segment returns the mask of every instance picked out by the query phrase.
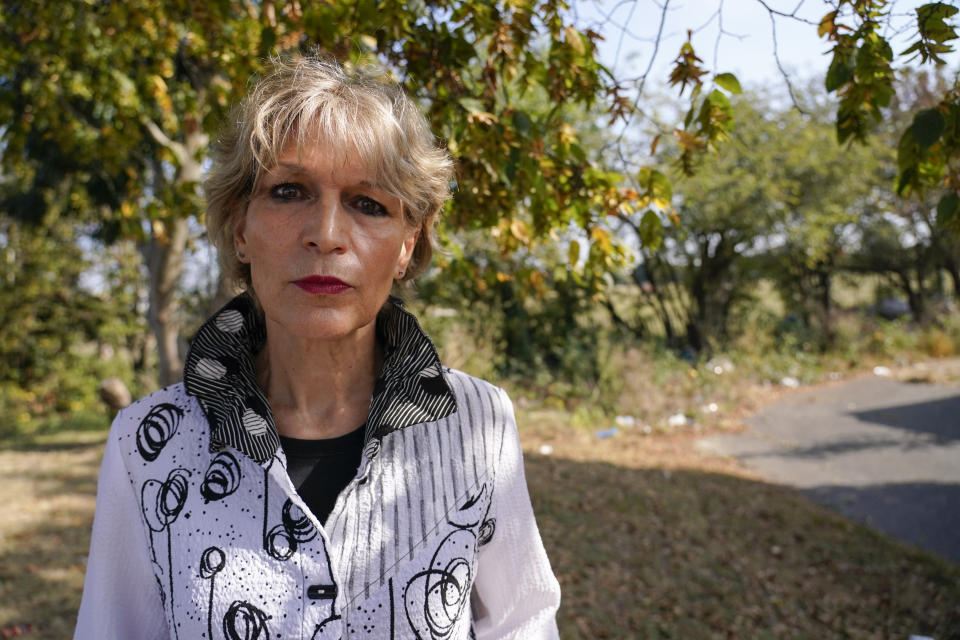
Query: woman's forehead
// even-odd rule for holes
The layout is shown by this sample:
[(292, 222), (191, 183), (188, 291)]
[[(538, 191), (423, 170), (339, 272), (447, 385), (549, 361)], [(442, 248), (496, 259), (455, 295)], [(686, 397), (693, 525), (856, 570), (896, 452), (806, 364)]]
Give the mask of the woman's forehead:
[(361, 168), (373, 177), (383, 172), (384, 167), (390, 163), (389, 157), (396, 152), (380, 138), (367, 132), (359, 131), (352, 133), (334, 130), (318, 126), (313, 126), (305, 130), (301, 128), (291, 130), (275, 153), (274, 166), (285, 164), (309, 166), (324, 163), (339, 169), (352, 168)]

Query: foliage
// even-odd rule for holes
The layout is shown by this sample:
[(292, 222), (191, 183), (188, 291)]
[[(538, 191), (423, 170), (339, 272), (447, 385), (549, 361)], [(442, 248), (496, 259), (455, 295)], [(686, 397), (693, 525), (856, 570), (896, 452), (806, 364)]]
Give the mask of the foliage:
[[(4, 424), (24, 424), (29, 417), (54, 412), (70, 412), (101, 406), (95, 392), (99, 382), (109, 376), (121, 376), (129, 385), (135, 381), (132, 362), (108, 355), (127, 348), (144, 333), (129, 290), (110, 286), (109, 278), (98, 295), (81, 280), (90, 273), (92, 262), (77, 245), (75, 227), (66, 220), (56, 220), (42, 227), (20, 225), (3, 215), (0, 219), (0, 280), (5, 284), (0, 290), (0, 393), (0, 408)], [(110, 269), (115, 274), (123, 271)]]
[[(616, 309), (597, 294), (620, 272), (631, 244), (642, 255), (645, 271), (632, 274), (639, 286), (650, 288), (659, 322), (668, 327), (669, 339), (703, 346), (725, 338), (730, 313), (750, 297), (750, 279), (762, 265), (740, 258), (777, 234), (786, 240), (774, 263), (785, 275), (780, 286), (809, 326), (843, 249), (840, 236), (860, 210), (869, 179), (858, 184), (842, 167), (872, 153), (853, 151), (854, 161), (820, 146), (823, 128), (765, 105), (746, 111), (737, 77), (705, 70), (688, 33), (668, 77), (684, 101), (675, 125), (661, 126), (640, 149), (635, 136), (610, 137), (608, 127), (640, 109), (596, 59), (599, 33), (576, 29), (569, 6), (561, 0), (444, 0), (410, 3), (230, 0), (214, 3), (158, 2), (92, 3), (70, 0), (58, 4), (14, 3), (0, 19), (0, 160), (6, 185), (1, 206), (14, 219), (48, 226), (61, 219), (82, 222), (101, 248), (127, 237), (139, 243), (151, 286), (136, 289), (136, 300), (150, 300), (149, 318), (161, 355), (161, 383), (174, 376), (185, 315), (204, 313), (203, 295), (180, 309), (182, 260), (202, 208), (198, 186), (210, 140), (269, 54), (323, 48), (352, 66), (377, 61), (420, 102), (442, 140), (458, 159), (457, 191), (441, 231), (452, 251), (441, 263), (445, 293), (430, 300), (462, 298), (494, 320), (484, 333), (502, 350), (497, 372), (558, 371), (602, 377), (602, 369), (573, 364), (597, 359), (605, 348), (589, 335), (591, 316), (598, 302)], [(882, 27), (891, 7), (885, 0), (841, 0), (820, 24), (819, 33), (834, 45), (826, 85), (840, 97), (835, 123), (840, 141), (866, 139), (898, 98), (894, 56)], [(905, 196), (955, 184), (957, 90), (954, 85), (935, 101), (910, 107), (909, 128), (901, 140), (898, 187)], [(952, 46), (956, 9), (940, 2), (918, 8), (916, 41), (902, 54), (937, 65)], [(960, 196), (949, 190), (940, 200), (938, 231), (960, 219)], [(141, 329), (133, 324), (125, 346), (133, 353), (143, 353), (131, 334)], [(626, 238), (613, 233), (617, 217), (632, 229)], [(822, 166), (794, 168), (806, 152)], [(790, 131), (791, 142), (773, 132), (774, 122)]]
[[(462, 258), (439, 268), (422, 281), (417, 294), (417, 304), (423, 308), (427, 329), (436, 340), (446, 362), (452, 347), (455, 367), (460, 357), (493, 380), (512, 379), (533, 393), (547, 392), (558, 397), (595, 398), (615, 373), (608, 365), (612, 344), (608, 335), (597, 327), (595, 316), (595, 290), (564, 262), (560, 244), (502, 253), (479, 237), (458, 237)], [(482, 272), (490, 275), (475, 288), (451, 287), (450, 278), (477, 278)], [(430, 309), (444, 309), (446, 318), (432, 320)], [(476, 362), (475, 353), (480, 353), (482, 362)], [(466, 274), (457, 274), (457, 269), (466, 269)]]
[[(894, 53), (882, 30), (882, 23), (892, 9), (893, 3), (886, 0), (840, 0), (837, 9), (826, 14), (819, 25), (818, 34), (833, 43), (832, 61), (826, 76), (825, 86), (829, 92), (836, 92), (840, 100), (837, 112), (837, 137), (840, 142), (866, 139), (873, 127), (883, 119), (883, 110), (895, 95)], [(960, 228), (960, 179), (956, 165), (960, 150), (960, 94), (956, 83), (944, 93), (937, 105), (916, 112), (912, 122), (899, 138), (897, 193), (903, 195), (935, 188), (945, 188), (938, 207), (942, 224)], [(942, 2), (934, 2), (916, 7), (917, 38), (900, 56), (914, 54), (909, 60), (919, 57), (922, 63), (946, 64), (941, 55), (954, 51), (952, 43), (958, 36), (954, 26), (948, 21), (958, 13), (958, 8)]]
[[(187, 217), (201, 215), (197, 186), (209, 143), (253, 73), (263, 69), (266, 55), (319, 47), (354, 65), (379, 61), (422, 103), (435, 129), (459, 161), (458, 190), (447, 221), (453, 229), (494, 229), (504, 246), (528, 245), (570, 225), (590, 230), (618, 203), (610, 198), (618, 177), (593, 165), (565, 117), (567, 106), (599, 104), (616, 88), (595, 57), (596, 32), (580, 32), (570, 23), (563, 0), (492, 2), (469, 0), (405, 3), (299, 1), (283, 3), (236, 0), (215, 3), (157, 2), (90, 3), (73, 0), (53, 4), (17, 3), (8, 8), (0, 23), (0, 107), (3, 168), (26, 185), (5, 206), (24, 219), (45, 219), (51, 194), (60, 194), (63, 205), (56, 212), (95, 221), (103, 238), (132, 237), (144, 244), (151, 281), (151, 319), (165, 365), (160, 379), (168, 378), (177, 364), (175, 289), (180, 276)], [(544, 97), (536, 111), (520, 106), (528, 92)], [(598, 242), (598, 252), (611, 254), (611, 244)]]
[(0, 326), (5, 327), (0, 337), (0, 351), (4, 356), (0, 361), (0, 379), (27, 388), (51, 376), (59, 364), (58, 357), (82, 340), (92, 338), (95, 331), (90, 319), (97, 314), (94, 309), (97, 301), (78, 287), (80, 276), (86, 265), (81, 252), (74, 244), (70, 227), (62, 224), (40, 229), (18, 226), (5, 216), (0, 221), (0, 237), (3, 241), (0, 257), (0, 278), (4, 285), (0, 291)]

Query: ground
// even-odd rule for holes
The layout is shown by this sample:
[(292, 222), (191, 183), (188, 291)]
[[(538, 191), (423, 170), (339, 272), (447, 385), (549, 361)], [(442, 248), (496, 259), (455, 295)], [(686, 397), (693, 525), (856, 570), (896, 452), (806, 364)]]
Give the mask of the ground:
[[(562, 638), (867, 638), (904, 640), (912, 633), (943, 640), (960, 639), (960, 567), (931, 554), (905, 546), (814, 503), (799, 491), (767, 482), (733, 458), (714, 455), (697, 448), (698, 439), (711, 435), (690, 430), (647, 434), (641, 429), (624, 429), (612, 439), (598, 439), (592, 429), (572, 428), (560, 410), (520, 412), (528, 481), (544, 541), (564, 592), (559, 620)], [(0, 632), (19, 626), (28, 638), (70, 638), (80, 595), (94, 501), (96, 474), (106, 433), (101, 430), (40, 435), (0, 442), (0, 500), (5, 512), (0, 524)], [(548, 456), (541, 453), (543, 445), (553, 447)]]

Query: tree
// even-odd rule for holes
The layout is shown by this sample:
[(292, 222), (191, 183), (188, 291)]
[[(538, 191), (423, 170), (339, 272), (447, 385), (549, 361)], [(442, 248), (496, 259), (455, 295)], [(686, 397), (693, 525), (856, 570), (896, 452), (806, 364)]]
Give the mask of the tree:
[[(617, 88), (594, 58), (596, 33), (580, 33), (571, 24), (561, 0), (490, 2), (475, 0), (405, 3), (296, 1), (287, 3), (230, 0), (215, 3), (157, 2), (90, 3), (70, 0), (57, 4), (13, 3), (3, 14), (0, 59), (0, 106), (3, 169), (19, 176), (28, 187), (5, 204), (22, 219), (39, 220), (48, 215), (51, 194), (61, 194), (59, 214), (92, 220), (103, 238), (132, 237), (139, 241), (150, 276), (150, 320), (160, 351), (160, 383), (170, 382), (179, 375), (177, 291), (191, 217), (201, 216), (198, 186), (208, 147), (231, 104), (240, 96), (251, 73), (262, 69), (267, 54), (319, 47), (354, 63), (376, 60), (386, 65), (425, 107), (435, 129), (459, 160), (458, 191), (447, 222), (455, 229), (495, 228), (507, 246), (527, 245), (571, 224), (590, 229), (615, 204), (615, 178), (589, 162), (574, 130), (563, 122), (566, 105), (594, 105)], [(516, 100), (529, 92), (542, 92), (550, 108), (532, 112), (516, 108)]]
[[(792, 20), (805, 23), (831, 46), (831, 62), (824, 81), (825, 89), (837, 97), (834, 120), (837, 141), (842, 144), (864, 143), (872, 136), (897, 93), (896, 72), (915, 62), (943, 67), (957, 37), (955, 21), (959, 9), (946, 2), (931, 2), (916, 8), (912, 18), (912, 42), (901, 52), (894, 52), (890, 39), (902, 30), (892, 23), (898, 16), (895, 0), (836, 0), (823, 2), (823, 16), (818, 21), (807, 18), (815, 3), (795, 2), (792, 9), (779, 10), (768, 0), (755, 0), (756, 11), (770, 15), (775, 57), (797, 108), (804, 113), (807, 108), (798, 100), (793, 82), (780, 63), (776, 21)], [(721, 92), (708, 89), (711, 84), (736, 92), (740, 83), (729, 73), (710, 73), (694, 50), (690, 37), (680, 48), (669, 77), (670, 85), (679, 87), (681, 95), (690, 87), (687, 105), (678, 121), (660, 118), (647, 107), (652, 97), (647, 93), (653, 67), (672, 6), (670, 1), (641, 5), (643, 0), (626, 0), (615, 7), (633, 13), (659, 8), (660, 14), (652, 54), (646, 68), (638, 77), (619, 78), (621, 87), (633, 88), (616, 96), (631, 105), (627, 121), (628, 128), (640, 120), (654, 126), (650, 155), (655, 157), (659, 139), (671, 136), (678, 142), (674, 156), (686, 175), (696, 170), (699, 160), (727, 138), (734, 125)], [(939, 194), (938, 214), (942, 223), (960, 232), (960, 97), (960, 87), (955, 80), (940, 89), (936, 100), (911, 114), (913, 119), (902, 126), (898, 147), (897, 192), (903, 197), (932, 191)], [(643, 166), (658, 170), (656, 159), (645, 162), (643, 154), (616, 149), (623, 173), (634, 173)], [(717, 26), (718, 39), (733, 37), (723, 29), (725, 6), (721, 1), (713, 12), (691, 26), (701, 30), (712, 23)], [(592, 27), (605, 32), (625, 29), (609, 16)], [(656, 238), (656, 224), (649, 224), (648, 240)], [(620, 145), (631, 138), (626, 132), (615, 138)]]
[[(447, 219), (448, 232), (489, 230), (505, 252), (549, 242), (554, 232), (578, 228), (588, 261), (573, 261), (591, 283), (616, 266), (624, 248), (607, 232), (607, 217), (639, 211), (637, 229), (644, 247), (653, 247), (674, 211), (659, 206), (673, 190), (657, 154), (659, 141), (674, 138), (675, 162), (689, 175), (712, 150), (723, 154), (735, 121), (729, 97), (741, 89), (732, 74), (706, 72), (689, 39), (679, 50), (669, 80), (689, 97), (680, 124), (663, 124), (649, 142), (655, 159), (638, 172), (634, 162), (645, 155), (633, 136), (612, 137), (613, 156), (625, 160), (612, 171), (591, 154), (567, 118), (571, 109), (597, 109), (609, 125), (641, 115), (648, 71), (635, 82), (615, 79), (596, 60), (597, 31), (577, 29), (565, 0), (435, 0), (404, 3), (248, 0), (195, 3), (178, 0), (101, 3), (67, 0), (57, 3), (13, 2), (0, 18), (0, 165), (21, 189), (4, 200), (3, 207), (19, 220), (42, 222), (63, 216), (92, 223), (100, 239), (133, 238), (139, 243), (150, 278), (150, 323), (158, 342), (161, 384), (179, 376), (181, 318), (177, 296), (192, 219), (202, 217), (198, 186), (208, 146), (251, 74), (263, 69), (266, 55), (321, 47), (351, 64), (378, 60), (422, 103), (436, 130), (459, 161), (458, 190)], [(881, 28), (893, 9), (886, 0), (838, 0), (816, 28), (833, 44), (833, 62), (825, 83), (842, 98), (835, 120), (840, 141), (864, 138), (891, 99), (894, 56)], [(955, 86), (934, 106), (917, 113), (900, 145), (899, 187), (902, 194), (946, 188), (938, 209), (944, 226), (960, 220), (956, 161), (960, 102)], [(905, 53), (936, 64), (956, 37), (952, 23), (956, 8), (932, 2), (917, 10), (917, 39)], [(637, 176), (624, 183), (620, 172)]]
[[(732, 101), (732, 116), (751, 125), (738, 127), (722, 152), (706, 158), (696, 174), (675, 181), (676, 193), (664, 209), (676, 213), (665, 220), (663, 245), (640, 247), (641, 268), (633, 274), (643, 296), (657, 313), (667, 339), (675, 348), (709, 352), (731, 337), (731, 321), (739, 304), (751, 298), (757, 278), (772, 274), (788, 309), (798, 314), (806, 326), (819, 330), (828, 342), (831, 332), (831, 282), (843, 265), (841, 260), (850, 227), (873, 206), (880, 164), (875, 151), (866, 147), (842, 148), (834, 143), (828, 118), (776, 107), (763, 97), (747, 94)], [(648, 213), (621, 214), (623, 225), (641, 242)]]

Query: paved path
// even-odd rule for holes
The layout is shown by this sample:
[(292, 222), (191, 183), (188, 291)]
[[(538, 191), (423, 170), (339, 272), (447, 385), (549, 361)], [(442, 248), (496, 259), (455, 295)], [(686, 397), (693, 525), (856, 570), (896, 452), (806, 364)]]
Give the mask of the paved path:
[(899, 539), (960, 563), (960, 389), (922, 383), (909, 383), (873, 376), (840, 384), (799, 392), (749, 418), (746, 433), (705, 437), (697, 443), (704, 450), (736, 457), (768, 479), (797, 487), (816, 500)]

